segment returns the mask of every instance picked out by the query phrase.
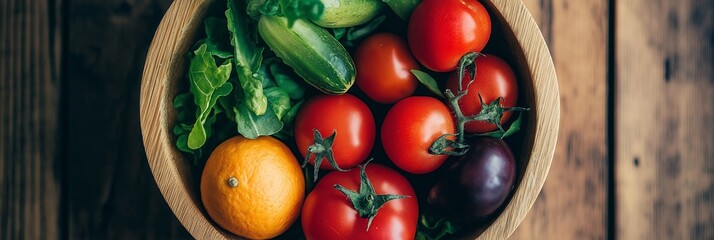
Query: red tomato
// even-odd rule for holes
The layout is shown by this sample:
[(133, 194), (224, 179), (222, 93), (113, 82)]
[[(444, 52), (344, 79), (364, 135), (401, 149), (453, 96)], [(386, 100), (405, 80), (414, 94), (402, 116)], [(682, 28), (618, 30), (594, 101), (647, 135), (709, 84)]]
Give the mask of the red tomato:
[(419, 68), (403, 40), (391, 33), (378, 33), (367, 38), (357, 49), (354, 56), (357, 74), (356, 75), (356, 82), (359, 88), (368, 96), (372, 99), (377, 102), (388, 104), (396, 102), (413, 94), (417, 86), (417, 80), (410, 70)]
[[(465, 116), (472, 116), (477, 114), (482, 110), (481, 103), (479, 99), (479, 92), (485, 104), (488, 104), (502, 96), (501, 107), (507, 108), (516, 106), (518, 98), (518, 88), (515, 73), (505, 61), (494, 55), (487, 54), (484, 56), (479, 57), (475, 59), (476, 69), (476, 76), (474, 82), (469, 86), (467, 94), (459, 100), (459, 105), (462, 112)], [(466, 123), (464, 130), (468, 133), (483, 133), (493, 131), (497, 129), (497, 125), (482, 121), (474, 121)], [(454, 93), (458, 92), (458, 75), (456, 70), (449, 78), (446, 86)], [(513, 112), (505, 111), (501, 119), (501, 124), (505, 124)], [(466, 87), (471, 78), (467, 71), (462, 80), (463, 87)]]
[(412, 52), (418, 61), (426, 67), (436, 72), (447, 72), (456, 68), (461, 57), (467, 53), (481, 51), (489, 40), (491, 31), (491, 22), (488, 12), (481, 3), (476, 0), (424, 0), (413, 10), (408, 26), (408, 41)]
[[(303, 105), (295, 119), (295, 138), (298, 149), (304, 157), (307, 153), (307, 148), (314, 143), (314, 129), (318, 130), (324, 139), (336, 132), (332, 148), (335, 160), (339, 167), (345, 169), (353, 167), (365, 160), (373, 147), (375, 136), (375, 124), (373, 116), (367, 105), (356, 97), (349, 94), (342, 95), (321, 95), (312, 98)], [(325, 159), (320, 166), (321, 169), (334, 169)], [(313, 154), (309, 160), (314, 166), (315, 158)]]
[(330, 240), (347, 239), (396, 239), (412, 240), (415, 236), (418, 217), (418, 203), (414, 190), (406, 178), (399, 173), (385, 166), (377, 164), (369, 164), (365, 171), (376, 193), (380, 195), (385, 194), (405, 195), (409, 197), (389, 201), (379, 209), (368, 230), (368, 218), (362, 218), (355, 209), (352, 202), (341, 192), (334, 187), (337, 184), (356, 192), (360, 191), (360, 171), (357, 167), (347, 172), (334, 171), (324, 176), (306, 198), (302, 210), (301, 220), (306, 239), (326, 239)]
[(390, 159), (394, 163), (403, 170), (415, 174), (421, 174), (431, 172), (435, 170), (445, 162), (447, 155), (432, 155), (427, 151), (435, 140), (444, 134), (454, 134), (455, 131), (454, 122), (449, 109), (445, 104), (435, 98), (429, 97), (417, 96), (404, 99), (395, 104), (389, 111), (384, 120), (381, 131), (381, 138), (385, 152)]

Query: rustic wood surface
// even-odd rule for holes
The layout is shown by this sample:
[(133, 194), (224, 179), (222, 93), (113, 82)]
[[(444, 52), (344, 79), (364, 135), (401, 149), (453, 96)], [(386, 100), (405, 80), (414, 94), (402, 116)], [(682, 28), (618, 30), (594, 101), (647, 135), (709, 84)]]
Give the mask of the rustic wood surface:
[(66, 175), (64, 171), (64, 161), (58, 157), (62, 150), (58, 140), (62, 131), (58, 126), (61, 106), (58, 102), (61, 90), (61, 75), (60, 60), (62, 52), (61, 47), (61, 31), (55, 15), (47, 14), (54, 10), (53, 1), (42, 1), (32, 2), (21, 0), (11, 0), (0, 3), (0, 188), (0, 239), (55, 239), (61, 236), (63, 221), (61, 214), (60, 200), (67, 188), (63, 185)]
[(167, 0), (145, 1), (106, 0), (100, 2), (92, 0), (71, 0), (64, 5), (67, 24), (65, 31), (67, 39), (65, 60), (66, 82), (65, 99), (67, 121), (63, 127), (67, 129), (64, 139), (67, 143), (67, 200), (66, 230), (70, 239), (166, 239), (189, 238), (188, 234), (174, 216), (159, 192), (146, 162), (139, 124), (139, 94), (143, 64), (153, 33), (171, 1)]
[(547, 181), (535, 205), (512, 238), (517, 239), (604, 239), (606, 235), (607, 206), (606, 199), (607, 149), (606, 145), (607, 61), (608, 8), (607, 1), (581, 1), (575, 2), (567, 0), (524, 0), (540, 27), (549, 46), (559, 80), (561, 111), (559, 138)]
[[(714, 7), (709, 0), (664, 1), (655, 4), (644, 0), (618, 1), (524, 0), (548, 42), (558, 74), (561, 97), (561, 119), (559, 140), (549, 177), (538, 200), (512, 239), (714, 239), (714, 136), (709, 127), (714, 121)], [(170, 4), (169, 0), (44, 1), (40, 0), (0, 0), (0, 204), (0, 239), (186, 239), (190, 237), (171, 212), (154, 182), (143, 151), (138, 118), (139, 87), (145, 55), (159, 21)]]
[(654, 4), (650, 1), (634, 0), (617, 2), (616, 9), (617, 28), (615, 32), (616, 61), (615, 109), (616, 133), (615, 143), (616, 223), (615, 235), (621, 239), (714, 239), (714, 149), (714, 133), (711, 126), (714, 122), (714, 1), (694, 0)]

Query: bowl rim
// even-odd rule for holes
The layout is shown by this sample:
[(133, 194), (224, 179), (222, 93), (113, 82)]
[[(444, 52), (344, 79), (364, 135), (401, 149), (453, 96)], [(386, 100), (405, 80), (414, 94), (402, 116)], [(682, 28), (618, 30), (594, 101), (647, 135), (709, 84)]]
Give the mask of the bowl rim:
[[(172, 129), (167, 118), (172, 108), (171, 101), (166, 98), (170, 88), (170, 80), (181, 74), (171, 70), (171, 66), (180, 62), (191, 45), (198, 27), (203, 21), (207, 9), (214, 0), (177, 0), (172, 3), (159, 24), (148, 51), (143, 72), (140, 95), (140, 117), (142, 136), (150, 168), (162, 195), (178, 219), (193, 237), (200, 239), (232, 239), (237, 237), (223, 230), (204, 215), (202, 209), (191, 196), (194, 187), (183, 181), (186, 177), (181, 175), (185, 167), (175, 164), (183, 158), (169, 137)], [(535, 115), (535, 123), (530, 125), (535, 133), (528, 162), (520, 182), (502, 213), (475, 239), (504, 239), (509, 237), (519, 225), (535, 202), (546, 180), (555, 150), (558, 132), (560, 113), (560, 103), (557, 79), (552, 58), (541, 32), (536, 23), (522, 1), (504, 0), (480, 0), (500, 13), (502, 19), (510, 29), (520, 47), (532, 80)]]
[[(541, 191), (549, 172), (557, 141), (560, 117), (560, 101), (557, 77), (551, 54), (540, 30), (532, 16), (522, 1), (504, 0), (482, 0), (486, 5), (488, 1), (500, 14), (502, 19), (510, 29), (520, 47), (532, 80), (535, 114), (535, 123), (529, 126), (534, 128), (534, 138), (530, 155), (526, 169), (510, 201), (503, 211), (489, 227), (475, 239), (506, 239), (513, 233), (520, 224), (535, 202)], [(543, 174), (536, 174), (541, 170)]]

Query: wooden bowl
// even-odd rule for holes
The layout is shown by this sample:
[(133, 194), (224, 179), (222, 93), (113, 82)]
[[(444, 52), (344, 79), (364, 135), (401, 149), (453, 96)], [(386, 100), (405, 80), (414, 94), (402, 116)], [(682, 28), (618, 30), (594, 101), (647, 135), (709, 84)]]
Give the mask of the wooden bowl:
[[(210, 220), (200, 202), (200, 193), (196, 184), (196, 175), (190, 171), (192, 167), (174, 145), (175, 140), (171, 130), (176, 121), (176, 114), (171, 103), (178, 90), (178, 81), (183, 80), (187, 68), (186, 53), (196, 40), (211, 0), (175, 0), (167, 11), (156, 32), (148, 53), (143, 74), (141, 89), (140, 112), (142, 133), (149, 164), (160, 190), (173, 212), (188, 231), (197, 239), (234, 239), (238, 237), (222, 229)], [(503, 57), (509, 61), (518, 75), (522, 100), (531, 110), (527, 115), (523, 136), (524, 142), (519, 150), (519, 168), (515, 191), (501, 214), (488, 226), (469, 235), (468, 239), (505, 239), (513, 233), (536, 200), (547, 176), (556, 144), (559, 120), (559, 96), (556, 75), (550, 54), (539, 29), (522, 2), (517, 0), (484, 0), (484, 4), (491, 14), (493, 25), (492, 41), (498, 41), (503, 50), (507, 51)]]

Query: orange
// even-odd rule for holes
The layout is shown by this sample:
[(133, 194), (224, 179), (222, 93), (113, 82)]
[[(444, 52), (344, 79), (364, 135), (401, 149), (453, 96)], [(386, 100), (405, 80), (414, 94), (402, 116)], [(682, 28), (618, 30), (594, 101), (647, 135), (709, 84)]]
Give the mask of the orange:
[(305, 184), (303, 174), (298, 162), (288, 147), (278, 140), (271, 137), (260, 137), (253, 140), (238, 136), (227, 140), (219, 145), (211, 154), (204, 168), (201, 179), (201, 199), (208, 214), (218, 225), (233, 233), (246, 238), (257, 239), (265, 239), (275, 237), (286, 231), (299, 216), (304, 198)]

